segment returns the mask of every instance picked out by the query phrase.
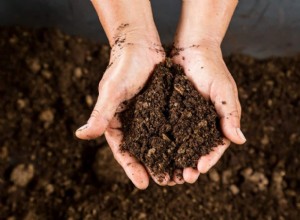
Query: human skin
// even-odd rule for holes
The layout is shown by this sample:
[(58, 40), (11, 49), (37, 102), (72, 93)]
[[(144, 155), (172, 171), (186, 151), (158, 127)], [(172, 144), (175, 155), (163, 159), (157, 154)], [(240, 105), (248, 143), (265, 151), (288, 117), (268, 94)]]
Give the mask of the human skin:
[[(100, 21), (108, 38), (111, 48), (110, 62), (99, 84), (99, 93), (97, 102), (86, 125), (83, 126), (76, 131), (76, 137), (83, 139), (92, 139), (104, 134), (117, 162), (122, 166), (128, 176), (136, 187), (140, 189), (144, 189), (148, 187), (150, 170), (143, 166), (137, 159), (125, 152), (120, 152), (120, 146), (123, 135), (120, 130), (121, 125), (115, 113), (120, 110), (120, 104), (124, 101), (130, 99), (142, 89), (154, 68), (155, 65), (165, 60), (165, 54), (160, 41), (158, 33), (153, 20), (150, 2), (138, 0), (120, 0), (116, 1), (106, 0), (93, 0), (92, 2), (97, 12)], [(153, 176), (154, 181), (161, 185), (167, 185), (170, 179), (167, 174), (164, 180), (160, 182)]]
[(246, 140), (240, 129), (241, 108), (239, 100), (237, 87), (233, 78), (227, 68), (222, 58), (221, 45), (223, 39), (238, 1), (234, 0), (223, 1), (217, 0), (183, 0), (181, 15), (174, 42), (173, 57), (173, 62), (182, 65), (189, 80), (194, 84), (196, 88), (206, 99), (210, 99), (214, 104), (220, 119), (221, 128), (224, 135), (224, 144), (217, 147), (209, 154), (199, 159), (197, 169), (187, 168), (183, 169), (183, 180), (176, 183), (184, 183), (182, 182), (194, 183), (198, 178), (201, 173), (205, 173), (217, 162), (228, 147), (232, 141), (237, 144), (243, 144)]
[[(153, 20), (150, 1), (136, 0), (120, 0), (116, 1), (104, 0), (92, 0), (111, 47), (110, 63), (99, 84), (99, 93), (97, 102), (87, 124), (76, 130), (76, 137), (83, 139), (92, 139), (104, 134), (115, 157), (135, 186), (140, 189), (146, 189), (149, 183), (149, 174), (159, 185), (170, 185), (181, 184), (185, 181), (190, 183), (195, 182), (201, 172), (205, 172), (218, 160), (229, 144), (229, 140), (239, 144), (246, 141), (233, 132), (232, 127), (223, 119), (229, 117), (228, 121), (232, 122), (235, 127), (239, 127), (240, 107), (238, 102), (236, 86), (222, 59), (221, 51), (217, 49), (217, 37), (212, 39), (208, 36), (219, 36), (221, 43), (237, 1), (230, 1), (228, 5), (216, 0), (183, 1), (182, 13), (175, 40), (175, 47), (184, 49), (179, 51), (179, 55), (173, 57), (173, 61), (182, 65), (185, 69), (187, 75), (202, 95), (215, 101), (215, 105), (220, 116), (223, 132), (228, 139), (224, 139), (225, 145), (219, 147), (212, 153), (199, 159), (198, 170), (188, 168), (181, 170), (176, 170), (173, 176), (166, 175), (162, 182), (158, 181), (151, 173), (149, 169), (145, 167), (135, 158), (126, 153), (120, 151), (120, 145), (123, 135), (120, 130), (121, 125), (115, 113), (121, 110), (120, 104), (136, 95), (144, 86), (155, 65), (159, 63), (166, 58)], [(205, 74), (200, 75), (201, 67), (197, 64), (201, 59), (205, 65)], [(218, 105), (220, 97), (226, 101), (226, 105)], [(202, 28), (211, 28), (211, 32), (204, 33)], [(220, 13), (220, 16), (215, 16), (214, 13)], [(193, 7), (198, 7), (196, 13)], [(178, 174), (183, 174), (182, 180)], [(230, 111), (233, 116), (226, 114)], [(194, 49), (191, 45), (198, 45)], [(227, 23), (223, 22), (226, 17)], [(215, 87), (222, 84), (220, 88)], [(186, 62), (183, 62), (183, 55)], [(219, 96), (220, 92), (224, 96)]]

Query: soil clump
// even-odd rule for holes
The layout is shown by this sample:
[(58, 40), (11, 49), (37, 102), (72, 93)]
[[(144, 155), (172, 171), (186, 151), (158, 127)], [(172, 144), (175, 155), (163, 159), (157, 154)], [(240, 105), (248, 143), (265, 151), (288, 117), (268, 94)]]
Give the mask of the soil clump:
[(197, 162), (201, 156), (208, 154), (214, 147), (222, 143), (222, 135), (218, 125), (219, 120), (213, 104), (209, 100), (205, 100), (193, 86), (184, 73), (183, 68), (179, 65), (173, 64), (169, 58), (166, 61), (159, 64), (154, 68), (153, 73), (145, 86), (140, 93), (130, 100), (125, 103), (125, 110), (119, 114), (124, 138), (121, 148), (124, 151), (128, 151), (150, 169), (155, 176), (162, 177), (166, 173), (173, 175), (174, 170), (189, 167), (196, 168)]

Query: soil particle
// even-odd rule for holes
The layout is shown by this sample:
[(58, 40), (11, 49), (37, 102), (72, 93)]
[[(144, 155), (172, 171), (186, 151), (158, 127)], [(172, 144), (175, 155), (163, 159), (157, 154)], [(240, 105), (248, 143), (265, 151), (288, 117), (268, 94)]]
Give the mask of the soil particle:
[(9, 149), (5, 146), (4, 146), (0, 148), (0, 159), (3, 160), (7, 159), (8, 155), (9, 155), (8, 150)]
[(211, 169), (208, 174), (210, 179), (211, 180), (215, 182), (219, 182), (220, 180), (220, 176), (216, 169)]
[(240, 191), (238, 187), (234, 184), (230, 185), (230, 191), (231, 191), (233, 195), (237, 195), (239, 192)]
[(42, 219), (37, 215), (36, 215), (35, 211), (29, 211), (24, 218), (24, 220), (37, 220)]
[(35, 73), (35, 74), (39, 72), (41, 69), (41, 65), (39, 59), (35, 58), (31, 59), (28, 59), (27, 62), (28, 68), (33, 72), (31, 73)]
[(181, 66), (177, 65), (173, 65), (168, 58), (165, 63), (162, 63), (156, 66), (151, 77), (143, 90), (137, 96), (125, 103), (127, 106), (125, 110), (119, 114), (121, 120), (124, 139), (121, 147), (123, 151), (128, 151), (136, 157), (152, 171), (154, 175), (158, 176), (164, 173), (168, 173), (171, 177), (176, 169), (181, 169), (187, 167), (191, 167), (196, 168), (197, 162), (200, 157), (207, 154), (216, 146), (222, 143), (222, 136), (218, 126), (218, 117), (212, 103), (204, 99), (194, 87), (184, 74)]
[(46, 194), (47, 196), (51, 195), (54, 191), (54, 186), (51, 184), (47, 184), (45, 187)]
[(284, 181), (285, 172), (282, 170), (279, 170), (275, 171), (272, 175), (272, 180), (271, 187), (274, 192), (274, 193), (280, 197), (284, 196), (283, 195)]
[(49, 80), (49, 78), (50, 80), (53, 74), (48, 70), (42, 70), (42, 72), (41, 73), (44, 78)]
[(267, 185), (269, 184), (269, 180), (268, 179), (265, 175), (264, 173), (256, 171), (254, 172), (251, 168), (247, 168), (242, 172), (245, 179), (245, 180), (250, 182), (256, 185), (258, 189), (259, 190), (261, 191), (266, 190)]
[(45, 128), (49, 127), (49, 125), (53, 123), (54, 119), (54, 114), (53, 110), (49, 109), (46, 110), (42, 111), (44, 112), (41, 112), (39, 117), (42, 122), (44, 122), (44, 124)]
[(35, 170), (33, 165), (31, 164), (27, 165), (23, 164), (18, 164), (13, 170), (11, 174), (10, 179), (16, 186), (22, 187), (26, 187), (30, 181), (31, 181), (34, 176), (34, 174)]
[(20, 109), (21, 109), (25, 108), (26, 104), (26, 101), (23, 99), (19, 99), (17, 100), (17, 104), (19, 108)]
[(80, 67), (76, 67), (74, 70), (74, 76), (78, 79), (80, 79), (82, 77), (83, 73), (81, 68)]
[(129, 24), (127, 23), (123, 23), (120, 25), (118, 25), (120, 26), (116, 29), (120, 31), (125, 28), (129, 26)]
[(229, 170), (224, 170), (222, 174), (222, 183), (225, 184), (229, 184), (232, 177), (232, 170), (227, 169)]
[(85, 99), (86, 103), (89, 107), (92, 107), (94, 102), (92, 96), (90, 95), (86, 95)]

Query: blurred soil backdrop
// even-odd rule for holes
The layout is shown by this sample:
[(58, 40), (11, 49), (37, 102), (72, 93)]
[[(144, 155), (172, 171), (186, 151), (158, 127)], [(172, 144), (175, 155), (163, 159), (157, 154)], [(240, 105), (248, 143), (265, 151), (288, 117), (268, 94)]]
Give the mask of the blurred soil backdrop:
[(108, 63), (110, 48), (106, 45), (95, 44), (79, 38), (66, 35), (56, 30), (33, 30), (17, 28), (0, 28), (0, 35), (0, 218), (9, 220), (62, 219), (72, 220), (79, 219), (217, 219), (297, 219), (300, 215), (300, 164), (299, 160), (300, 130), (300, 56), (259, 60), (243, 55), (232, 55), (225, 60), (238, 85), (240, 98), (243, 109), (242, 127), (248, 141), (244, 146), (231, 146), (216, 166), (205, 175), (201, 175), (198, 181), (193, 185), (187, 184), (170, 187), (160, 187), (152, 182), (146, 191), (137, 190), (130, 182), (119, 165), (115, 161), (104, 139), (100, 138), (94, 141), (81, 141), (75, 138), (74, 132), (88, 117), (96, 100), (98, 83)]

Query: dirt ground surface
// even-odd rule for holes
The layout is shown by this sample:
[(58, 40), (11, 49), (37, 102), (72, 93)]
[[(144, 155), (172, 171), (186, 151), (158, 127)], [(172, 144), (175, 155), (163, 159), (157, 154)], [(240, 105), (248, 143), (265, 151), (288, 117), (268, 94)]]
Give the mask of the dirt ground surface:
[(248, 56), (235, 55), (225, 59), (237, 83), (243, 108), (242, 127), (248, 141), (244, 146), (232, 145), (216, 166), (205, 175), (201, 175), (198, 181), (192, 185), (186, 184), (173, 187), (160, 187), (152, 182), (146, 191), (137, 190), (130, 182), (114, 159), (103, 138), (93, 141), (79, 141), (74, 136), (74, 132), (88, 117), (97, 97), (97, 85), (107, 65), (109, 56), (109, 46), (92, 43), (51, 30), (26, 30), (18, 28), (0, 28), (0, 35), (0, 185), (0, 219), (18, 220), (55, 219), (108, 219), (296, 219), (300, 214), (300, 164), (299, 160), (300, 128), (300, 89), (300, 56), (262, 60), (256, 60)]
[(173, 174), (182, 179), (182, 174), (173, 172), (177, 169), (182, 169), (188, 167), (196, 168), (199, 157), (208, 154), (213, 148), (223, 143), (223, 138), (219, 124), (219, 120), (213, 103), (209, 100), (205, 100), (186, 77), (180, 65), (172, 64), (171, 59), (167, 58), (166, 61), (159, 64), (155, 67), (152, 74), (143, 89), (133, 98), (124, 102), (124, 106), (125, 110), (118, 114), (120, 120), (122, 125), (121, 129), (123, 132), (124, 138), (120, 150), (129, 152), (150, 169), (152, 174), (158, 178), (158, 181), (163, 181), (165, 173), (169, 174), (173, 180)]

